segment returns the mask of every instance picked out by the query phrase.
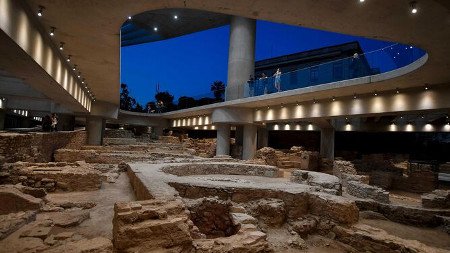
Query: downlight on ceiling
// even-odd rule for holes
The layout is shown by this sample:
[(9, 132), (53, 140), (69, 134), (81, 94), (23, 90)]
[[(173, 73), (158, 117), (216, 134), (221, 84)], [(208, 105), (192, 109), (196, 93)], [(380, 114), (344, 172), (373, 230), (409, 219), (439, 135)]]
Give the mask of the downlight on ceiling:
[(71, 60), (71, 55), (68, 55), (67, 60), (67, 62), (70, 62)]
[(178, 20), (178, 15), (174, 15), (173, 18), (176, 20)]
[(64, 44), (66, 44), (64, 42), (60, 42), (59, 50), (60, 48), (61, 52), (64, 48)]
[(39, 6), (37, 14), (40, 18), (41, 17), (43, 16), (43, 12), (45, 8), (46, 7), (40, 6)]
[(412, 1), (411, 3), (410, 1), (410, 10), (412, 14), (416, 14), (418, 12), (417, 3), (416, 1)]
[(153, 29), (155, 32), (158, 31), (158, 27), (154, 27)]
[(55, 27), (51, 27), (50, 30), (50, 36), (54, 36), (55, 34), (56, 27), (55, 29)]

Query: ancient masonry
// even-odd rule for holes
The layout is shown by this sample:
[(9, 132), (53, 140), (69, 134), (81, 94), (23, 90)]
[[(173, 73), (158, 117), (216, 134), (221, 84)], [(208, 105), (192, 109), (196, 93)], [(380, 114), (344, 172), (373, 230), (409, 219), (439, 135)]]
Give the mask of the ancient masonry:
[[(448, 252), (445, 247), (437, 247), (388, 232), (367, 222), (374, 219), (423, 227), (450, 236), (450, 191), (436, 188), (437, 174), (435, 169), (426, 165), (406, 162), (386, 155), (370, 155), (350, 161), (321, 159), (318, 153), (297, 146), (287, 150), (276, 150), (268, 147), (258, 150), (255, 159), (245, 162), (229, 157), (215, 157), (215, 140), (168, 136), (155, 140), (145, 133), (138, 137), (125, 130), (108, 130), (103, 146), (85, 146), (86, 136), (83, 131), (49, 134), (4, 134), (0, 139), (5, 146), (1, 149), (0, 194), (0, 244), (5, 252), (206, 252), (213, 253), (244, 252)], [(422, 194), (421, 199), (416, 198), (414, 204), (401, 204), (388, 192), (406, 189), (412, 194)], [(120, 200), (121, 192), (129, 188), (131, 197)], [(424, 183), (417, 186), (420, 174)]]

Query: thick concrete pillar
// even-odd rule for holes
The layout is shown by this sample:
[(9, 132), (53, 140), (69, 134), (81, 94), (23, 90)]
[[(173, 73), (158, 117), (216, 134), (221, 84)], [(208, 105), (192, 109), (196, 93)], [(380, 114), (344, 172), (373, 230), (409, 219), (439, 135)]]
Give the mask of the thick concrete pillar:
[(164, 134), (164, 127), (158, 126), (154, 127), (153, 126), (153, 131), (155, 135), (156, 139), (160, 138), (159, 137), (159, 136), (163, 136)]
[(257, 131), (257, 149), (261, 149), (261, 148), (269, 146), (268, 145), (268, 129), (264, 127), (259, 127)]
[(5, 121), (6, 115), (6, 111), (4, 109), (0, 109), (0, 130), (4, 130)]
[(226, 91), (226, 100), (231, 100), (245, 97), (244, 96), (244, 87), (249, 79), (250, 75), (254, 75), (255, 44), (256, 24), (255, 20), (237, 16), (232, 16), (230, 24), (230, 34), (229, 47), (227, 88)]
[(335, 136), (335, 132), (334, 128), (323, 128), (321, 129), (320, 148), (320, 155), (324, 158), (334, 160), (334, 148)]
[(256, 151), (257, 139), (257, 126), (249, 124), (244, 126), (243, 145), (242, 159), (245, 160), (253, 159), (255, 155)]
[(228, 124), (217, 124), (217, 128), (216, 126), (217, 131), (216, 150), (216, 156), (229, 156), (230, 152), (230, 125)]
[(86, 124), (86, 128), (88, 135), (88, 145), (102, 145), (103, 141), (103, 137), (105, 126), (106, 120), (100, 117), (88, 117), (87, 120)]

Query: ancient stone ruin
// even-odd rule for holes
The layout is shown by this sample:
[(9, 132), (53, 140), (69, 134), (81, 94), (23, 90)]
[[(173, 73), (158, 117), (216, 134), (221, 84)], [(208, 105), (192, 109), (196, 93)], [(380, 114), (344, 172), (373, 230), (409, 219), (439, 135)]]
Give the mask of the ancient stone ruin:
[[(167, 136), (155, 141), (148, 136), (135, 137), (129, 130), (114, 130), (108, 132), (103, 146), (86, 146), (82, 140), (83, 133), (57, 133), (57, 140), (51, 143), (52, 148), (40, 147), (38, 141), (48, 137), (31, 134), (21, 144), (10, 135), (1, 137), (14, 142), (17, 150), (23, 150), (27, 155), (12, 154), (12, 149), (3, 149), (0, 176), (0, 251), (11, 252), (246, 252), (446, 252), (450, 249), (450, 195), (448, 190), (436, 189), (436, 171), (429, 166), (392, 159), (387, 155), (366, 156), (359, 160), (321, 159), (318, 153), (297, 146), (285, 151), (267, 147), (259, 149), (254, 160), (244, 161), (230, 157), (215, 157), (215, 139), (193, 139)], [(434, 238), (420, 237), (421, 233), (432, 233)], [(25, 146), (34, 143), (34, 151)], [(419, 176), (424, 184), (418, 184)]]

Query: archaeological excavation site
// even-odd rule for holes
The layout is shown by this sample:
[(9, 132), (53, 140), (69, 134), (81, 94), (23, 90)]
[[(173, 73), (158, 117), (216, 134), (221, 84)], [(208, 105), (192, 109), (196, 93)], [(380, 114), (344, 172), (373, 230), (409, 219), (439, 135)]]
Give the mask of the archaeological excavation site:
[[(450, 173), (450, 164), (442, 164), (438, 167), (409, 161), (404, 155), (373, 154), (350, 160), (337, 157), (333, 160), (322, 158), (318, 152), (308, 150), (301, 146), (294, 146), (289, 149), (262, 148), (257, 150), (253, 159), (245, 160), (216, 154), (216, 140), (211, 138), (194, 139), (184, 135), (161, 136), (155, 140), (149, 133), (135, 136), (132, 131), (120, 129), (106, 129), (102, 146), (88, 146), (86, 131), (47, 133), (0, 133), (1, 150), (0, 191), (0, 252), (236, 252), (450, 252), (450, 192), (439, 180), (438, 173)], [(231, 153), (238, 153), (239, 146), (233, 137), (230, 142)]]
[(0, 253), (450, 253), (450, 0), (0, 0)]

